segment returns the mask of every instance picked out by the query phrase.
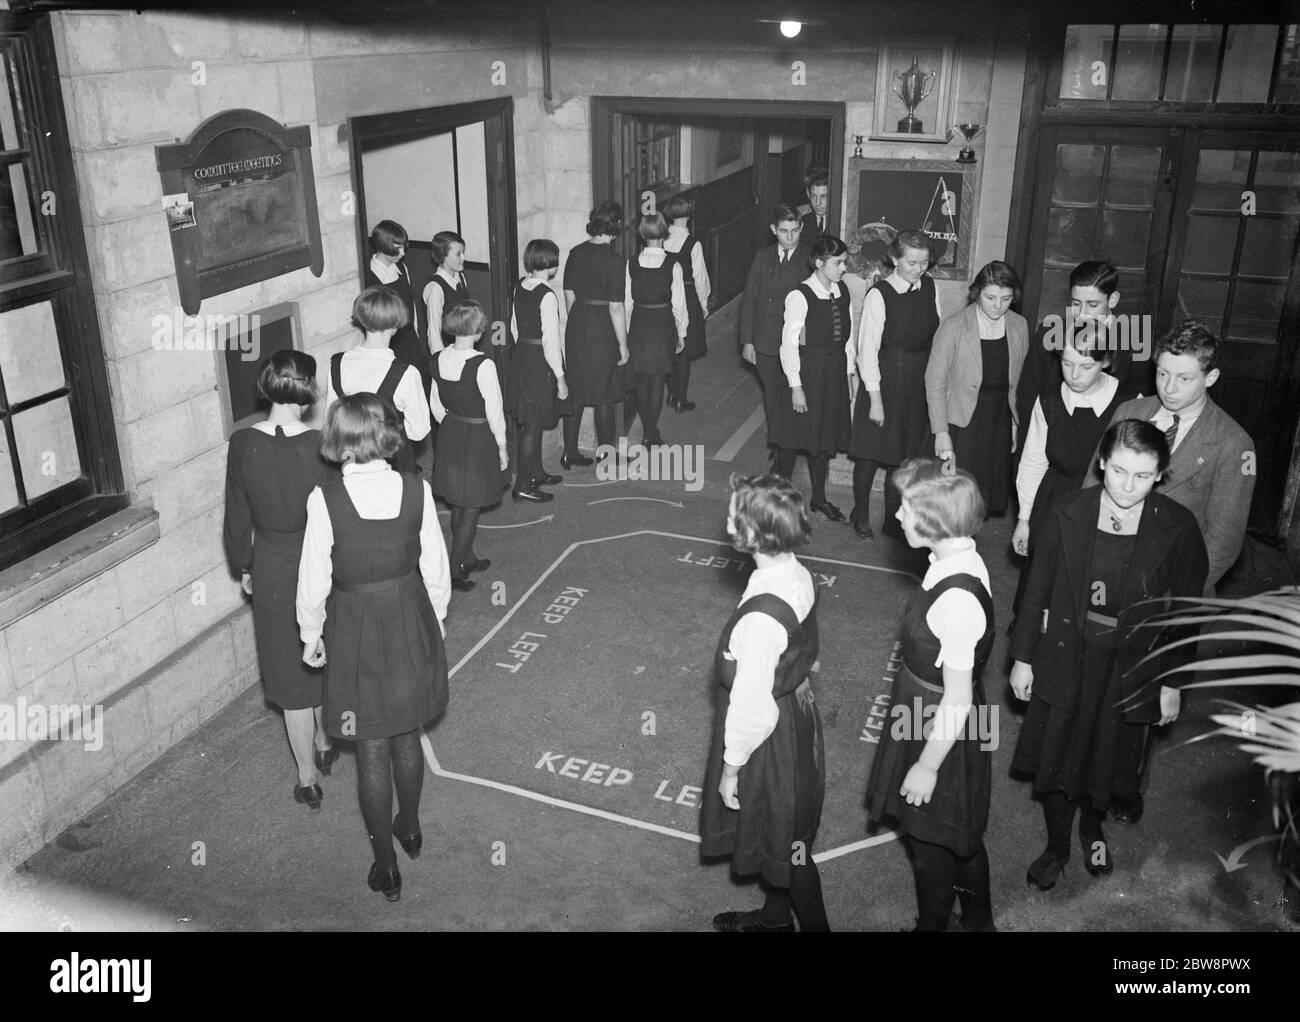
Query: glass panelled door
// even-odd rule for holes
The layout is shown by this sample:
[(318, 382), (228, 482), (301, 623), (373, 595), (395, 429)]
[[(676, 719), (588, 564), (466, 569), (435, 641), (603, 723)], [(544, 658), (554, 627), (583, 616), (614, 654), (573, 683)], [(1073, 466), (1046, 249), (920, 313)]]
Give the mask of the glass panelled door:
[[(1300, 272), (1300, 160), (1296, 141), (1273, 134), (1206, 131), (1189, 134), (1184, 174), (1178, 188), (1158, 326), (1163, 329), (1192, 316), (1200, 318), (1221, 338), (1220, 378), (1210, 395), (1249, 432), (1257, 447), (1261, 480), (1285, 474), (1297, 410), (1289, 377), (1300, 327)], [(1262, 525), (1277, 518), (1277, 487), (1265, 486), (1257, 495), (1253, 519)]]
[(1069, 300), (1068, 277), (1076, 264), (1102, 258), (1116, 264), (1121, 276), (1119, 314), (1154, 312), (1166, 248), (1179, 132), (1175, 129), (1045, 126), (1038, 156), (1036, 197), (1025, 267), (1020, 268), (1025, 287), (1024, 311), (1031, 319), (1064, 312)]

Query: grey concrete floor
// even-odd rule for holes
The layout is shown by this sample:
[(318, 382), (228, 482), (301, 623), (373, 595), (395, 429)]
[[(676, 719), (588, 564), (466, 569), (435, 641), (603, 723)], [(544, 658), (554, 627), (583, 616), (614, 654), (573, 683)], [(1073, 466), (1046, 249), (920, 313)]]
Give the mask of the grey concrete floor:
[[(732, 881), (726, 863), (701, 865), (694, 844), (460, 781), (427, 774), (421, 808), (426, 850), (417, 862), (398, 855), (404, 882), (402, 901), (390, 905), (364, 884), (370, 857), (356, 799), (354, 758), (345, 752), (324, 784), (324, 809), (313, 815), (290, 798), (295, 774), (280, 718), (254, 686), (26, 863), (5, 890), (7, 928), (84, 930), (706, 930), (715, 911), (759, 905), (761, 891)], [(1273, 831), (1262, 772), (1225, 739), (1185, 743), (1210, 729), (1211, 697), (1188, 698), (1183, 717), (1159, 748), (1145, 818), (1135, 828), (1107, 827), (1117, 868), (1107, 881), (1088, 877), (1077, 853), (1055, 890), (1043, 894), (1025, 886), (1024, 869), (1046, 844), (1041, 814), (1026, 784), (1007, 776), (1021, 712), (1005, 685), (1006, 630), (1017, 575), (1007, 550), (1011, 519), (990, 520), (978, 540), (992, 576), (999, 635), (985, 678), (987, 692), (1003, 713), (988, 838), (997, 926), (1004, 931), (1273, 931), (1290, 929), (1281, 905), (1282, 879), (1267, 843), (1246, 853), (1245, 868), (1228, 872), (1216, 856)], [(484, 518), (484, 524), (517, 524), (554, 514), (545, 525), (481, 532), (477, 554), (493, 558), (491, 577), (513, 588), (529, 584), (568, 542), (647, 527), (721, 539), (729, 471), (760, 472), (766, 464), (760, 428), (728, 463), (708, 461), (702, 490), (688, 493), (680, 483), (623, 482), (602, 492), (669, 497), (683, 508), (645, 502), (586, 507), (592, 491), (561, 484), (545, 508), (507, 503)], [(900, 846), (892, 841), (825, 862), (821, 868), (830, 919), (836, 929), (890, 931), (910, 927), (915, 913), (910, 871)], [(703, 443), (711, 458), (758, 406), (757, 382), (733, 354), (734, 319), (729, 308), (710, 321), (711, 353), (696, 365), (691, 395), (700, 407), (686, 416), (667, 412), (661, 426), (668, 443)], [(848, 527), (818, 519), (809, 554), (923, 571), (924, 561), (886, 539), (859, 542)], [(475, 593), (453, 598), (448, 649), (453, 662), (504, 614), (481, 585)], [(1234, 580), (1237, 593), (1291, 582), (1284, 560), (1266, 547), (1253, 546), (1246, 570)], [(852, 495), (836, 487), (830, 498), (848, 512)], [(556, 439), (549, 439), (547, 466), (557, 472)], [(588, 469), (565, 474), (570, 483), (594, 479)], [(878, 493), (872, 506), (877, 529), (883, 507)], [(648, 598), (678, 598), (672, 586)]]

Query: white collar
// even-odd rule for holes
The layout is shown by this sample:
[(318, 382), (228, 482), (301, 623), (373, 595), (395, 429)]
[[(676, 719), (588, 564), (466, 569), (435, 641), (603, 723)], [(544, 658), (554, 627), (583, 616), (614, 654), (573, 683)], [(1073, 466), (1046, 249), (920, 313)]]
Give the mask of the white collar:
[(838, 297), (838, 288), (834, 291), (827, 290), (822, 284), (816, 273), (814, 271), (803, 283), (809, 286), (818, 297), (825, 299), (830, 299)]
[(296, 436), (308, 431), (310, 427), (302, 421), (294, 421), (272, 425), (266, 419), (253, 424), (253, 428), (267, 435), (275, 436), (277, 428), (282, 429), (285, 436), (290, 437)]
[(1170, 412), (1162, 403), (1157, 413), (1156, 420), (1171, 424), (1174, 414), (1178, 414), (1180, 425), (1180, 431), (1184, 431), (1203, 414), (1208, 401), (1208, 394), (1204, 394), (1195, 406), (1177, 413)]
[(441, 278), (453, 285), (453, 287), (458, 286), (463, 278), (463, 273), (458, 273), (454, 276), (441, 265), (435, 271), (436, 275), (441, 276)]
[(382, 459), (377, 459), (360, 465), (352, 461), (342, 465), (342, 472), (343, 476), (358, 475), (372, 476), (392, 471), (391, 467), (388, 462)]
[(382, 284), (391, 284), (403, 275), (398, 263), (389, 263), (383, 260), (377, 252), (371, 256), (370, 269)]
[(914, 285), (910, 284), (901, 277), (895, 268), (885, 279), (889, 282), (896, 292), (900, 294), (907, 293), (915, 287), (919, 291), (920, 280)]
[(677, 236), (685, 236), (689, 234), (688, 228), (683, 226), (669, 225), (669, 234)]
[(964, 538), (958, 552), (939, 560), (933, 552), (929, 556), (930, 565), (922, 582), (922, 588), (927, 591), (946, 578), (958, 574), (970, 574), (980, 579), (988, 590), (988, 579), (987, 568), (977, 551), (974, 538)]
[(993, 320), (984, 313), (977, 300), (974, 304), (979, 332), (982, 339), (987, 335), (989, 339), (1004, 335), (1006, 331), (1006, 316), (999, 320)]
[(1083, 407), (1098, 409), (1104, 409), (1110, 402), (1114, 395), (1119, 383), (1117, 378), (1103, 371), (1101, 375), (1102, 385), (1090, 394), (1078, 394), (1069, 388), (1063, 381), (1061, 385), (1061, 395), (1067, 412), (1072, 413), (1076, 408)]

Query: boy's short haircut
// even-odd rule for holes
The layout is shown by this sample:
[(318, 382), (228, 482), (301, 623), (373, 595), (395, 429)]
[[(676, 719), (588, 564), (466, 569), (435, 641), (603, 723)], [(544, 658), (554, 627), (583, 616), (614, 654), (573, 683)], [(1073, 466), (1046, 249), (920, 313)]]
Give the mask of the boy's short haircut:
[(793, 221), (797, 223), (801, 223), (801, 217), (794, 207), (785, 203), (781, 203), (776, 206), (773, 211), (771, 223), (772, 227), (779, 227), (780, 224), (789, 221)]
[(1191, 318), (1172, 328), (1154, 344), (1154, 356), (1157, 360), (1161, 354), (1168, 353), (1175, 356), (1195, 355), (1204, 374), (1216, 369), (1219, 347), (1219, 341), (1212, 331), (1199, 319)]
[(1069, 278), (1069, 285), (1071, 289), (1075, 287), (1095, 287), (1103, 294), (1109, 296), (1119, 288), (1119, 272), (1114, 265), (1106, 261), (1092, 260), (1078, 264), (1071, 272)]

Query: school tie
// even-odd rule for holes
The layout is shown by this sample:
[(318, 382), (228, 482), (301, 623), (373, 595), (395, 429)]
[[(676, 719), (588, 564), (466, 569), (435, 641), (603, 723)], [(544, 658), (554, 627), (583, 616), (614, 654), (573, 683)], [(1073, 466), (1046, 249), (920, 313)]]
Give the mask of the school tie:
[(831, 309), (832, 335), (834, 339), (834, 343), (839, 343), (841, 339), (845, 336), (842, 323), (840, 307), (836, 299), (836, 292), (831, 292)]
[(1180, 419), (1179, 414), (1172, 414), (1172, 423), (1165, 431), (1165, 437), (1169, 448), (1172, 453), (1178, 434)]
[(818, 233), (820, 234), (824, 233), (824, 218), (820, 216), (817, 219), (817, 225)]

